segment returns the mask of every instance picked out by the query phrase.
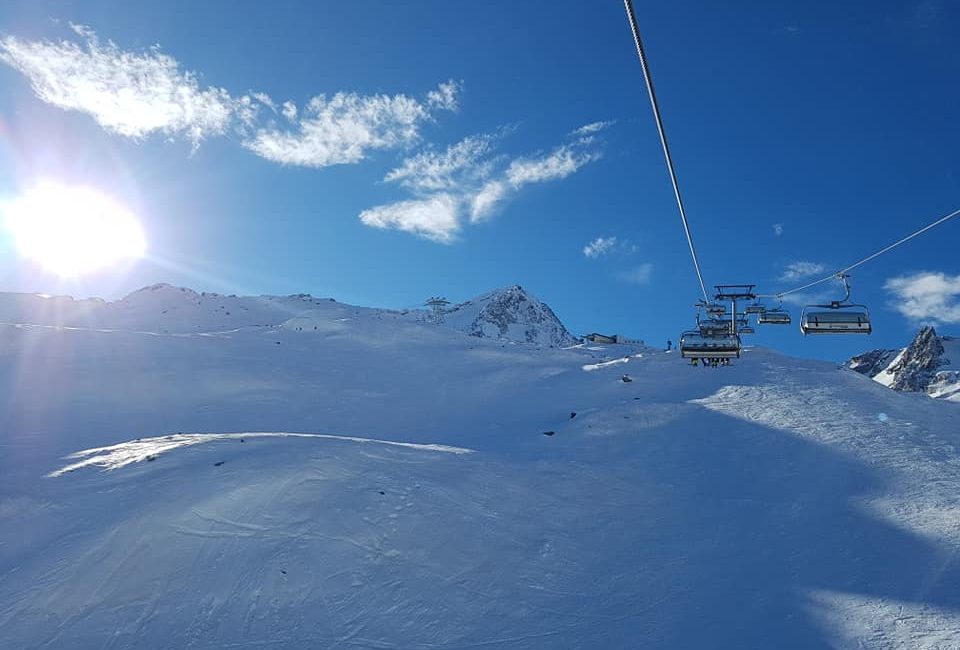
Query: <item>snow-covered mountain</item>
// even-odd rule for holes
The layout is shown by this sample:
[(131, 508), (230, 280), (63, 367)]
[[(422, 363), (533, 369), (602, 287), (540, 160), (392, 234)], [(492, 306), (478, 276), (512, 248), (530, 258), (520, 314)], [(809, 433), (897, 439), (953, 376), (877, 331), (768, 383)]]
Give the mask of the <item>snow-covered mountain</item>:
[(546, 347), (562, 347), (576, 344), (578, 340), (570, 334), (549, 306), (517, 284), (487, 293), (453, 307), (445, 315), (445, 322), (450, 326), (473, 336), (484, 338), (498, 338), (524, 342)]
[[(0, 293), (0, 322), (98, 329), (119, 329), (161, 333), (213, 332), (255, 326), (284, 326), (310, 332), (337, 319), (342, 323), (360, 315), (381, 319), (410, 319), (421, 322), (433, 320), (432, 315), (425, 311), (404, 312), (347, 305), (328, 298), (317, 298), (307, 294), (284, 296), (238, 296), (196, 291), (161, 283), (142, 288), (115, 302), (96, 298), (77, 300), (68, 296), (49, 296), (34, 294)], [(444, 325), (472, 336), (528, 343), (540, 346), (566, 346), (578, 343), (547, 305), (518, 285), (491, 292), (452, 307), (445, 315)]]
[(878, 382), (895, 390), (910, 392), (924, 392), (933, 397), (960, 401), (960, 339), (938, 335), (932, 325), (921, 328), (908, 347), (897, 350), (876, 349), (851, 358), (847, 364), (852, 370), (868, 376)]
[(403, 314), (302, 296), (243, 298), (196, 293), (162, 285), (113, 303), (0, 295), (0, 636), (0, 649), (320, 648), (443, 649), (637, 648), (935, 649), (960, 647), (960, 450), (959, 404), (904, 395), (828, 364), (751, 348), (728, 369), (694, 369), (674, 352), (577, 344), (567, 349), (465, 335)]

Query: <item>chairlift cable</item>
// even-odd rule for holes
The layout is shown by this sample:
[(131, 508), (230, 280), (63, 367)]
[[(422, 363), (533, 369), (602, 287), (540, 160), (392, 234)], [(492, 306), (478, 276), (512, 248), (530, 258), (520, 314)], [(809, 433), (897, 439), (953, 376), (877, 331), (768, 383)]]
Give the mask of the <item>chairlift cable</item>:
[(757, 297), (770, 297), (779, 298), (817, 285), (843, 276), (849, 271), (883, 254), (933, 228), (959, 215), (960, 215), (960, 208), (950, 214), (946, 215), (876, 252), (848, 266), (834, 272), (827, 276), (796, 288), (774, 294), (765, 294)]
[(672, 158), (667, 141), (655, 92), (645, 53), (643, 47), (631, 0), (624, 0), (625, 5), (638, 55), (642, 68), (661, 143), (688, 244), (704, 299), (707, 303), (709, 300), (684, 207)]

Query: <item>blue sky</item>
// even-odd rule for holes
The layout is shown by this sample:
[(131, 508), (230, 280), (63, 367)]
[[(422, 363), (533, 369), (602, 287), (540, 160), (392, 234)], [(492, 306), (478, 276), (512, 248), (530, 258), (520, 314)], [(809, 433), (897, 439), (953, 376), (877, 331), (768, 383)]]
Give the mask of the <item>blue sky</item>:
[[(142, 221), (149, 247), (143, 260), (64, 280), (18, 255), (9, 232), (0, 234), (0, 290), (118, 296), (158, 280), (225, 293), (312, 293), (358, 304), (409, 308), (438, 293), (456, 302), (499, 286), (520, 283), (549, 303), (573, 331), (616, 331), (660, 344), (691, 324), (698, 292), (623, 7), (619, 2), (437, 3), (6, 2), (0, 8), (0, 199), (11, 202), (39, 179), (95, 187), (129, 207)], [(957, 168), (960, 54), (951, 38), (960, 24), (960, 6), (956, 2), (721, 3), (702, 1), (636, 4), (637, 11), (707, 284), (753, 282), (763, 291), (784, 290), (847, 264), (960, 206), (960, 172)], [(840, 359), (868, 347), (901, 346), (921, 322), (935, 322), (948, 334), (960, 321), (960, 218), (856, 270), (853, 296), (874, 309), (874, 336), (804, 339), (796, 327), (763, 329), (750, 340), (803, 356)]]

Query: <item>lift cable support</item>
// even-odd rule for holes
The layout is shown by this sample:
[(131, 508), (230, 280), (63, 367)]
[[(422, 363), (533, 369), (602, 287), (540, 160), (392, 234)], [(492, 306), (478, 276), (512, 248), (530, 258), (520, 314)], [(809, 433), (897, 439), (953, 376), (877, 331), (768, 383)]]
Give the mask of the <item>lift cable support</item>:
[(682, 199), (675, 170), (664, 129), (661, 115), (645, 53), (643, 47), (631, 0), (624, 0), (625, 6), (637, 51), (642, 68), (661, 143), (689, 248), (702, 293), (705, 302), (709, 302), (707, 292)]
[(782, 299), (783, 296), (789, 295), (834, 279), (840, 279), (846, 286), (845, 275), (851, 270), (866, 263), (927, 231), (959, 215), (960, 215), (960, 208), (950, 214), (946, 215), (874, 253), (846, 267), (836, 271), (822, 278), (795, 288), (774, 294), (766, 294), (757, 296), (762, 297)]
[(424, 305), (431, 307), (433, 321), (438, 324), (442, 324), (445, 320), (446, 307), (451, 303), (444, 297), (434, 296), (425, 301)]
[(755, 301), (757, 297), (754, 291), (755, 285), (751, 284), (745, 284), (743, 285), (715, 285), (716, 293), (714, 297), (716, 301), (730, 301), (731, 305), (730, 328), (731, 334), (735, 335), (739, 332), (741, 327), (746, 326), (746, 322), (741, 322), (737, 310), (737, 302), (742, 300)]

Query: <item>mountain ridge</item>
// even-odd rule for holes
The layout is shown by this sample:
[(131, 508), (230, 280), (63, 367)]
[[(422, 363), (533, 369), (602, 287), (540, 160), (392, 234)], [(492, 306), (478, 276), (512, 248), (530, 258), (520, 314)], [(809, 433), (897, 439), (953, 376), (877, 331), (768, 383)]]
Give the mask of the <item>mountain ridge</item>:
[[(21, 293), (0, 293), (0, 322), (100, 329), (119, 329), (176, 333), (229, 330), (239, 327), (283, 327), (303, 331), (312, 331), (333, 318), (347, 319), (362, 313), (374, 314), (379, 317), (408, 318), (421, 322), (437, 321), (437, 315), (423, 310), (401, 310), (356, 306), (338, 302), (332, 298), (320, 298), (307, 294), (243, 296), (198, 291), (166, 283), (156, 283), (137, 289), (116, 300), (109, 301), (101, 298), (75, 298), (71, 296)], [(571, 334), (548, 305), (519, 285), (511, 285), (484, 293), (445, 310), (439, 320), (446, 326), (474, 337), (499, 339), (550, 347), (560, 347), (576, 344), (579, 340)]]

